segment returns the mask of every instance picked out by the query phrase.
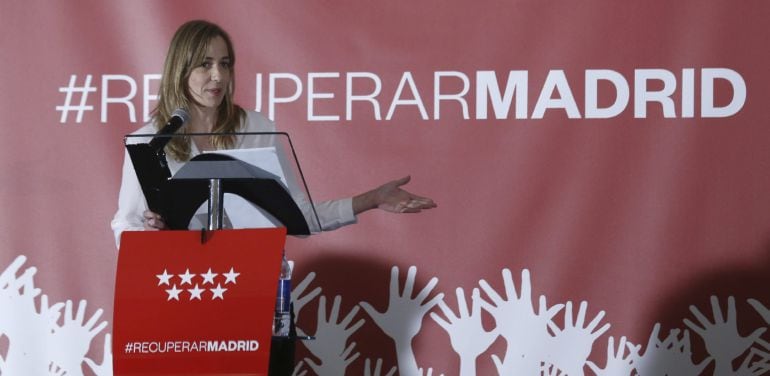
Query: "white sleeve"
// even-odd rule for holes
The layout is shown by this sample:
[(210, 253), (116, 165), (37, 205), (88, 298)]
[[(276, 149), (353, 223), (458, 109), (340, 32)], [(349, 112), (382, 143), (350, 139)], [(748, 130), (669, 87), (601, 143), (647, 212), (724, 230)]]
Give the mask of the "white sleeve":
[(319, 217), (323, 231), (328, 231), (336, 229), (343, 226), (356, 223), (357, 221), (352, 208), (352, 198), (345, 198), (343, 199), (324, 201), (316, 204), (315, 207)]
[(123, 231), (143, 230), (143, 212), (147, 209), (147, 205), (132, 163), (130, 158), (127, 152), (125, 152), (122, 173), (122, 177), (118, 203), (118, 209), (111, 222), (111, 227), (114, 233), (116, 245), (119, 249), (120, 243), (120, 238)]

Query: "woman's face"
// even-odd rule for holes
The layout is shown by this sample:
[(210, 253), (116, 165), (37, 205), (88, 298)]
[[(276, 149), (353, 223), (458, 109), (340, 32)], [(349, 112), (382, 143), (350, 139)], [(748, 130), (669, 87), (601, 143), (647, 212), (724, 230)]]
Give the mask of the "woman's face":
[(209, 42), (203, 63), (199, 66), (192, 69), (188, 82), (189, 91), (192, 97), (197, 104), (202, 107), (216, 109), (223, 101), (226, 91), (229, 90), (231, 77), (231, 59), (228, 53), (227, 46), (223, 38), (218, 36), (213, 39)]

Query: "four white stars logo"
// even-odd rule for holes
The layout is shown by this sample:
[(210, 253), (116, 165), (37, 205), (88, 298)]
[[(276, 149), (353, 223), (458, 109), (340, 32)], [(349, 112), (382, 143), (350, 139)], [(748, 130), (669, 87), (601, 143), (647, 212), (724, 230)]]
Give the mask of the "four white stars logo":
[[(224, 300), (224, 294), (229, 288), (222, 287), (231, 284), (237, 284), (236, 280), (241, 273), (236, 273), (232, 266), (229, 271), (221, 274), (224, 278), (224, 282), (215, 282), (216, 278), (221, 273), (216, 273), (209, 267), (207, 273), (193, 274), (188, 267), (182, 274), (169, 274), (168, 270), (164, 269), (163, 273), (156, 275), (158, 282), (158, 286), (165, 285), (171, 287), (165, 290), (168, 296), (167, 301), (175, 300), (180, 302), (180, 296), (185, 290), (189, 295), (189, 301), (196, 300), (210, 299), (213, 300), (217, 299)], [(200, 283), (196, 280), (196, 276), (200, 276)], [(179, 281), (178, 284), (174, 281), (178, 277)], [(211, 295), (205, 294), (206, 291), (210, 291)], [(206, 287), (207, 283), (211, 285), (208, 289)]]

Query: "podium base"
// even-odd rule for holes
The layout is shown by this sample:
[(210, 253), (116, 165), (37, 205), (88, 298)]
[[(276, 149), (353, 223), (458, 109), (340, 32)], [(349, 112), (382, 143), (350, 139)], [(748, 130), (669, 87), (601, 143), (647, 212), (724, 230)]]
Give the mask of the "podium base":
[(294, 368), (294, 362), (297, 337), (279, 337), (273, 336), (271, 340), (271, 348), (268, 375), (271, 376), (291, 376)]

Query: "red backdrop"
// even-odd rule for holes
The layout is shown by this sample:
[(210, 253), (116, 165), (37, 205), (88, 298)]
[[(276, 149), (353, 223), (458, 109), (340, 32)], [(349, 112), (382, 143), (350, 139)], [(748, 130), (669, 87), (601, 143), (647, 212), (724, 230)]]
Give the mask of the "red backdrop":
[[(623, 337), (645, 349), (654, 324), (661, 323), (660, 340), (674, 328), (689, 330), (693, 364), (716, 356), (685, 318), (702, 327), (691, 305), (714, 322), (710, 296), (716, 296), (727, 320), (729, 296), (735, 298), (738, 331), (743, 337), (766, 325), (761, 307), (748, 303), (749, 297), (770, 307), (767, 291), (770, 244), (770, 155), (767, 104), (770, 86), (767, 18), (770, 7), (765, 1), (585, 2), (487, 1), (473, 2), (226, 2), (184, 1), (80, 2), (10, 1), (0, 4), (4, 89), (0, 91), (0, 105), (4, 135), (0, 140), (0, 267), (9, 278), (35, 266), (34, 283), (51, 302), (87, 300), (86, 319), (102, 308), (102, 321), (110, 322), (117, 253), (108, 224), (116, 208), (123, 152), (122, 136), (138, 128), (151, 107), (167, 46), (175, 29), (186, 20), (201, 18), (221, 24), (230, 34), (237, 50), (236, 100), (246, 108), (268, 112), (272, 101), (278, 129), (290, 132), (314, 199), (350, 196), (406, 174), (413, 176), (406, 189), (434, 198), (439, 208), (418, 215), (362, 214), (357, 225), (303, 239), (288, 239), (287, 252), (296, 262), (295, 285), (314, 271), (313, 287), (321, 287), (329, 310), (333, 296), (342, 295), (340, 318), (365, 301), (381, 312), (387, 308), (391, 266), (399, 266), (402, 289), (408, 266), (417, 266), (415, 293), (436, 276), (439, 280), (430, 297), (443, 292), (445, 303), (457, 313), (456, 287), (463, 287), (468, 298), (483, 278), (505, 299), (502, 270), (508, 268), (518, 291), (524, 268), (530, 272), (533, 305), (542, 294), (553, 304), (588, 302), (586, 324), (604, 310), (600, 325), (612, 326), (594, 341), (589, 360), (604, 366), (608, 336)], [(427, 315), (411, 346), (418, 366), (448, 375), (459, 373), (460, 361), (445, 330)], [(386, 369), (400, 364), (390, 337), (364, 309), (352, 321), (367, 320), (349, 339), (361, 355), (347, 367), (348, 374), (362, 374), (365, 358), (383, 358)], [(627, 84), (627, 104), (607, 118), (592, 118), (586, 101), (596, 100), (600, 108), (610, 108), (624, 88), (601, 79), (596, 96), (587, 92), (586, 75), (596, 70), (611, 70)], [(477, 374), (496, 374), (494, 355), (501, 359), (512, 346), (501, 334), (475, 361)], [(318, 298), (303, 309), (299, 325), (312, 333), (317, 325)], [(99, 363), (108, 326), (93, 336), (88, 357)], [(16, 340), (0, 327), (0, 355), (10, 358)], [(740, 79), (715, 78), (710, 92), (702, 77), (716, 67)], [(760, 336), (753, 345), (735, 350), (735, 368), (751, 348), (767, 351)], [(90, 75), (92, 92), (74, 92), (66, 104), (68, 85), (83, 86)], [(481, 313), (486, 330), (502, 326), (486, 309)], [(508, 107), (492, 103), (518, 82)], [(0, 315), (4, 322), (18, 319), (9, 299)], [(28, 258), (17, 274), (6, 269), (20, 254)], [(553, 317), (553, 324), (564, 329), (566, 307)], [(708, 106), (729, 109), (717, 117), (708, 116)], [(300, 359), (317, 357), (302, 347)], [(498, 87), (483, 78), (493, 71)], [(6, 295), (19, 295), (7, 284)], [(437, 305), (430, 311), (445, 317)], [(270, 80), (277, 85), (271, 99)], [(479, 92), (488, 94), (479, 106)], [(481, 298), (492, 302), (482, 287)]]

